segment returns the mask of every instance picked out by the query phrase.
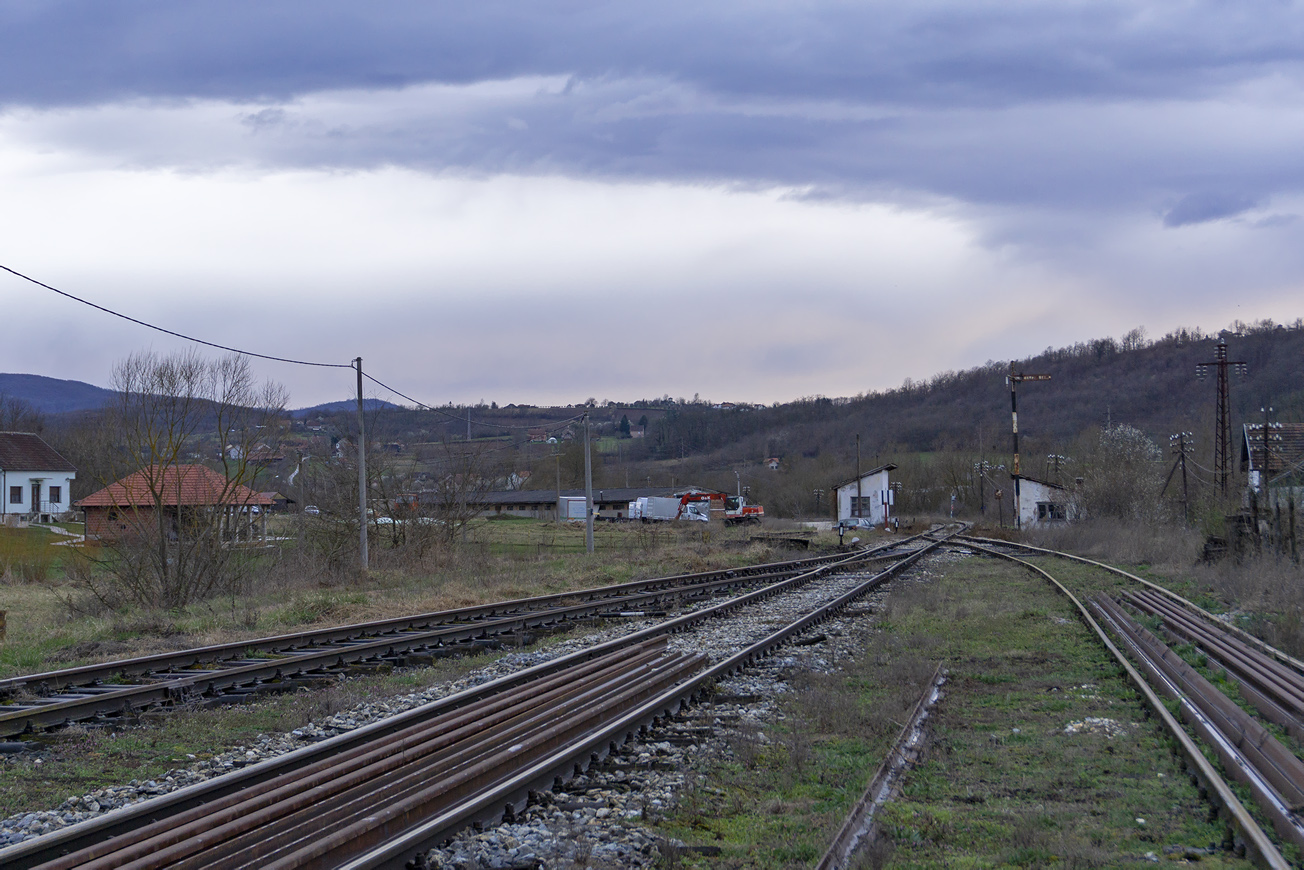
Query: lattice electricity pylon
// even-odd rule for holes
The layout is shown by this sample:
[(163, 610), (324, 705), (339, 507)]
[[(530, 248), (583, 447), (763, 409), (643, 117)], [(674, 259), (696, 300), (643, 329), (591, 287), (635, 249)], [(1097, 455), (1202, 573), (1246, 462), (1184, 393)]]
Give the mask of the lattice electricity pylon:
[(1216, 349), (1214, 362), (1197, 363), (1196, 370), (1197, 378), (1203, 379), (1209, 366), (1217, 369), (1216, 427), (1214, 467), (1221, 493), (1225, 496), (1228, 491), (1230, 471), (1230, 440), (1229, 391), (1228, 367), (1234, 367), (1243, 378), (1247, 372), (1247, 364), (1243, 361), (1228, 361), (1227, 356), (1227, 345), (1224, 337), (1220, 337)]

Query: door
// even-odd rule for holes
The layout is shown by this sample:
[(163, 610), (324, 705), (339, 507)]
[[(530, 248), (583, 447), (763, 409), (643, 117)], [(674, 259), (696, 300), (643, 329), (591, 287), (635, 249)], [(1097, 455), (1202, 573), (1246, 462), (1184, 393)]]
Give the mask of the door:
[(31, 513), (39, 513), (41, 504), (41, 481), (32, 481)]

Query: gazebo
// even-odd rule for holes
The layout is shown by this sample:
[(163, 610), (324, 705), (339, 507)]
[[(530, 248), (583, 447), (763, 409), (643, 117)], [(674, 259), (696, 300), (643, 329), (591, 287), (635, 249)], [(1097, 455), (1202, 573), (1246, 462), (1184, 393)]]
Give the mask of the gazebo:
[(104, 541), (115, 541), (130, 537), (146, 537), (162, 532), (174, 540), (185, 528), (200, 525), (219, 532), (223, 541), (237, 542), (266, 540), (266, 513), (274, 500), (203, 465), (157, 465), (144, 468), (78, 501), (75, 505), (84, 511), (86, 536)]

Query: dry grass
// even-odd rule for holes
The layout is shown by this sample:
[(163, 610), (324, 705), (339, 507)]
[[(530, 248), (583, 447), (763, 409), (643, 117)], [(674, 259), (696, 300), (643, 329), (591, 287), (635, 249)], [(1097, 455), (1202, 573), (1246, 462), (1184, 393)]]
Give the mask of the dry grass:
[[(484, 539), (421, 551), (394, 552), (379, 546), (374, 552), (373, 569), (364, 576), (357, 568), (312, 561), (310, 551), (295, 545), (262, 558), (243, 590), (174, 610), (114, 609), (86, 593), (78, 573), (94, 568), (71, 559), (72, 571), (55, 571), (42, 583), (0, 583), (0, 610), (8, 610), (8, 639), (0, 651), (0, 676), (277, 634), (308, 627), (322, 627), (468, 606), (502, 600), (785, 558), (738, 536), (704, 542), (700, 534), (681, 532), (659, 534), (656, 546), (601, 546), (594, 555), (566, 552), (524, 557), (512, 552), (495, 553)], [(553, 534), (557, 527), (546, 523), (511, 521), (484, 524), (500, 540)], [(597, 534), (600, 543), (639, 541), (640, 532), (624, 526), (601, 526)]]
[(1187, 570), (1199, 559), (1205, 538), (1197, 531), (1170, 525), (1122, 522), (1117, 520), (1100, 519), (1030, 531), (1023, 537), (1027, 542), (1037, 546), (1066, 551), (1098, 560), (1124, 564), (1143, 565), (1170, 570)]

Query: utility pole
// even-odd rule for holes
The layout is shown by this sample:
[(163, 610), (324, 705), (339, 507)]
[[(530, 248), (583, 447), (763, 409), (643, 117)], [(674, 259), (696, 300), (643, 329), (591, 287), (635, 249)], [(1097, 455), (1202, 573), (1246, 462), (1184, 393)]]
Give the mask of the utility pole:
[(562, 522), (560, 475), (560, 452), (559, 450), (554, 453), (556, 472), (556, 520), (559, 524)]
[(861, 505), (863, 504), (862, 491), (861, 457), (860, 446), (860, 435), (856, 434), (856, 464), (857, 486), (856, 509), (853, 515), (859, 518), (861, 515)]
[(1187, 454), (1192, 436), (1190, 432), (1182, 432), (1170, 436), (1170, 447), (1177, 457), (1174, 467), (1170, 472), (1163, 489), (1160, 494), (1162, 496), (1175, 471), (1180, 467), (1182, 474), (1182, 492), (1184, 523), (1189, 525), (1189, 494), (1186, 462)]
[(359, 431), (357, 448), (358, 462), (360, 568), (365, 573), (369, 568), (367, 514), (367, 484), (365, 430), (363, 399), (363, 377), (362, 358), (358, 356), (355, 360), (357, 376), (357, 407)]
[(1225, 497), (1228, 492), (1230, 469), (1230, 422), (1229, 399), (1229, 367), (1235, 367), (1238, 373), (1244, 376), (1247, 370), (1246, 363), (1242, 361), (1229, 361), (1225, 336), (1220, 336), (1215, 352), (1215, 359), (1211, 362), (1198, 363), (1196, 367), (1197, 371), (1197, 378), (1203, 380), (1209, 368), (1215, 368), (1217, 375), (1216, 426), (1214, 468), (1221, 494)]
[(587, 413), (583, 415), (584, 427), (585, 471), (586, 501), (586, 550), (588, 554), (594, 553), (594, 508), (592, 484), (592, 472), (590, 446), (590, 440), (589, 417)]
[(1018, 436), (1017, 399), (1016, 387), (1019, 382), (1026, 381), (1037, 381), (1050, 380), (1052, 375), (1044, 374), (1037, 374), (1031, 375), (1020, 373), (1016, 375), (1014, 369), (1014, 361), (1010, 361), (1010, 371), (1006, 381), (1010, 387), (1011, 398), (1013, 445), (1013, 469), (1012, 476), (1014, 483), (1014, 510), (1016, 521), (1016, 529), (1021, 530), (1020, 495), (1020, 462)]

